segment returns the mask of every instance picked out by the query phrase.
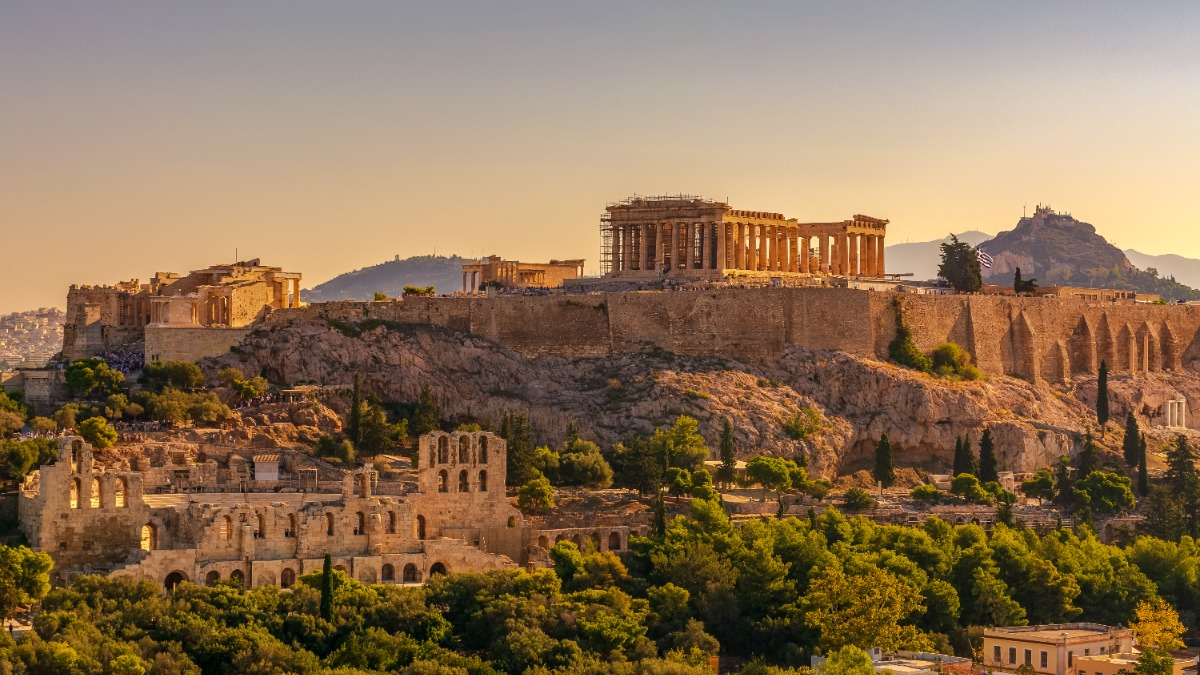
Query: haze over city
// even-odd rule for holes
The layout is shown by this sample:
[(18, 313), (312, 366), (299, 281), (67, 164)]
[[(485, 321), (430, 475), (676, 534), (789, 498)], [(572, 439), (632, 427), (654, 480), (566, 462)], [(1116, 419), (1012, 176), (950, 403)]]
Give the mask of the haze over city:
[(433, 252), (535, 259), (582, 256), (598, 272), (598, 217), (607, 202), (631, 195), (687, 192), (817, 221), (867, 213), (892, 220), (890, 243), (935, 239), (951, 231), (1011, 229), (1026, 206), (1044, 202), (1094, 224), (1119, 247), (1200, 257), (1200, 52), (1194, 39), (1200, 11), (1197, 3), (888, 3), (520, 3), (331, 5), (324, 2), (184, 3), (8, 3), (0, 8), (0, 128), (0, 215), (8, 257), (0, 312), (63, 303), (69, 283), (107, 283), (162, 271), (195, 269), (240, 255), (303, 271), (306, 286), (381, 260)]

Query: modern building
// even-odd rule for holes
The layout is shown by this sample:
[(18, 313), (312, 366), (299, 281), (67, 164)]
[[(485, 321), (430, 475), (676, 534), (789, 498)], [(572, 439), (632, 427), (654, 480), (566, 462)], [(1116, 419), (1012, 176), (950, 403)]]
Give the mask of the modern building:
[[(1077, 657), (1074, 672), (1070, 675), (1126, 675), (1134, 672), (1140, 654), (1134, 653), (1111, 654)], [(1172, 675), (1183, 675), (1186, 669), (1194, 673), (1197, 663), (1197, 657), (1193, 655), (1189, 656), (1173, 655), (1174, 664), (1172, 670)]]
[(1134, 639), (1132, 629), (1090, 623), (1062, 624), (989, 628), (984, 630), (983, 665), (994, 670), (1014, 671), (1023, 664), (1031, 665), (1036, 673), (1048, 675), (1075, 675), (1077, 659), (1088, 656), (1127, 653), (1132, 652)]

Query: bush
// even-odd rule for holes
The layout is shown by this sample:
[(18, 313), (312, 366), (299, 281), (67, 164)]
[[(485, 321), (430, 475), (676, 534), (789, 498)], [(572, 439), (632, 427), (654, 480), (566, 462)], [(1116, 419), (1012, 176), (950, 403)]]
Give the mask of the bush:
[(223, 405), (213, 392), (190, 393), (167, 387), (160, 393), (146, 395), (145, 406), (152, 418), (159, 421), (177, 423), (188, 421), (210, 423), (225, 420), (230, 414), (229, 406)]
[(911, 491), (912, 498), (919, 501), (934, 502), (940, 501), (941, 493), (935, 485), (929, 484), (924, 484), (916, 487)]
[(110, 447), (116, 442), (118, 435), (115, 429), (103, 417), (92, 417), (81, 422), (78, 427), (79, 435), (96, 449), (104, 449)]
[(859, 511), (873, 509), (877, 504), (876, 500), (864, 489), (858, 487), (849, 489), (844, 498), (844, 505), (848, 510)]
[(952, 342), (946, 342), (938, 346), (932, 353), (932, 368), (934, 373), (941, 377), (955, 378), (972, 381), (982, 378), (982, 373), (972, 364), (970, 355), (958, 345)]
[(980, 483), (977, 477), (968, 473), (963, 473), (953, 478), (950, 492), (955, 495), (961, 496), (971, 502), (982, 504), (990, 504), (994, 497), (986, 491)]
[(916, 344), (911, 330), (904, 321), (900, 302), (897, 298), (894, 303), (896, 322), (896, 334), (889, 346), (889, 357), (898, 364), (911, 369), (927, 373), (932, 370), (932, 361), (923, 354)]
[(549, 480), (542, 475), (534, 478), (521, 487), (518, 494), (518, 506), (523, 510), (548, 510), (554, 507), (554, 492)]
[(790, 416), (783, 418), (782, 423), (782, 429), (787, 436), (795, 441), (804, 440), (817, 433), (826, 427), (822, 413), (819, 409), (809, 406), (801, 408)]
[(177, 360), (171, 360), (164, 362), (152, 362), (145, 365), (142, 372), (141, 382), (148, 389), (155, 391), (160, 391), (168, 387), (179, 389), (190, 389), (199, 387), (204, 384), (204, 378), (200, 369), (196, 364)]

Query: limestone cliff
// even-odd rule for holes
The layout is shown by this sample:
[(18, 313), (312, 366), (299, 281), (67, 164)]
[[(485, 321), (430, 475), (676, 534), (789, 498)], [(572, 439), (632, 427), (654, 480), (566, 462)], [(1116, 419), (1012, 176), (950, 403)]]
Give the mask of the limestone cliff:
[[(978, 383), (942, 381), (886, 363), (838, 352), (790, 348), (776, 367), (746, 365), (732, 360), (679, 356), (664, 352), (573, 358), (523, 355), (488, 340), (441, 328), (381, 325), (358, 334), (311, 322), (253, 334), (235, 352), (205, 364), (209, 370), (232, 365), (285, 385), (310, 384), (347, 385), (356, 371), (362, 375), (364, 390), (389, 401), (414, 402), (425, 384), (437, 392), (443, 416), (456, 421), (476, 420), (495, 426), (506, 411), (528, 414), (541, 442), (558, 443), (574, 420), (584, 435), (608, 445), (671, 423), (680, 413), (698, 418), (703, 434), (715, 445), (723, 418), (732, 419), (743, 456), (764, 452), (787, 456), (807, 456), (816, 474), (830, 476), (868, 466), (875, 441), (886, 430), (900, 463), (938, 470), (949, 466), (956, 436), (969, 433), (976, 443), (984, 426), (993, 428), (1003, 465), (1017, 471), (1038, 469), (1071, 452), (1093, 416), (1089, 406), (1070, 391), (999, 375)], [(1188, 370), (1150, 379), (1114, 375), (1115, 407), (1149, 405), (1178, 391), (1200, 393), (1200, 379)], [(789, 436), (785, 421), (800, 415)], [(1150, 393), (1143, 382), (1164, 390)]]

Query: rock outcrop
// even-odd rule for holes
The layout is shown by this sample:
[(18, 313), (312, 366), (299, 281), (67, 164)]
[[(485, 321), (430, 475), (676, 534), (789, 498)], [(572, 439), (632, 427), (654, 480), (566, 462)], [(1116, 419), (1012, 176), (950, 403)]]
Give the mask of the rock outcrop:
[[(1036, 470), (1073, 451), (1094, 418), (1083, 383), (1074, 391), (998, 375), (981, 382), (958, 382), (934, 378), (887, 363), (836, 352), (791, 348), (775, 368), (661, 352), (582, 358), (528, 357), (485, 339), (434, 327), (382, 326), (354, 335), (311, 322), (253, 334), (234, 352), (205, 364), (209, 371), (232, 365), (284, 385), (349, 385), (360, 372), (364, 391), (388, 401), (413, 402), (427, 384), (436, 392), (443, 417), (456, 421), (478, 421), (494, 428), (508, 411), (527, 415), (542, 443), (560, 443), (573, 420), (584, 435), (606, 446), (669, 425), (679, 414), (694, 416), (715, 449), (723, 419), (731, 419), (742, 456), (760, 453), (806, 457), (814, 474), (829, 476), (868, 467), (879, 434), (888, 432), (899, 464), (938, 470), (949, 467), (956, 438), (968, 433), (976, 443), (984, 426), (993, 429), (1003, 466), (1016, 471)], [(1114, 419), (1128, 405), (1136, 408), (1185, 391), (1200, 398), (1200, 378), (1186, 370), (1158, 378), (1114, 376)]]

